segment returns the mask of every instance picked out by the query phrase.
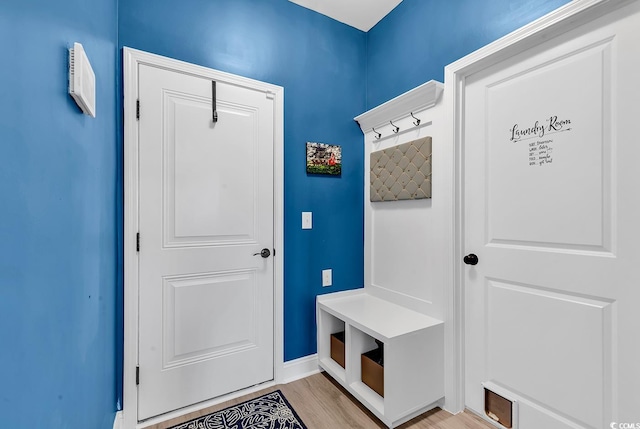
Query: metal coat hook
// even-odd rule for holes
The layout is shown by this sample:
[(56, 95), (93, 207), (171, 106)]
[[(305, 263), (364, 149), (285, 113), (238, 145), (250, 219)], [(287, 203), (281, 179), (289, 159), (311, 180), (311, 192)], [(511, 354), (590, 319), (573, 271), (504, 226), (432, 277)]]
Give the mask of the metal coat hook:
[(373, 132), (376, 134), (375, 137), (376, 139), (380, 139), (382, 136), (382, 134), (376, 131), (375, 128), (372, 127)]
[(389, 121), (393, 128), (393, 130), (391, 130), (395, 133), (398, 133), (400, 129), (401, 128), (397, 127), (391, 120)]
[(410, 115), (415, 119), (417, 120), (412, 123), (416, 126), (419, 126), (421, 122), (421, 120), (420, 119), (415, 117), (411, 111), (411, 114)]

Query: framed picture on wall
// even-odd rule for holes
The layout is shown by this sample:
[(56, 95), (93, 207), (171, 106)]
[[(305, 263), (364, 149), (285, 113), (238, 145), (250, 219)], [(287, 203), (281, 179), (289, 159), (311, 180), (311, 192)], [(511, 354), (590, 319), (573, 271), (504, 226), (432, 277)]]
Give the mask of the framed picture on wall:
[(314, 142), (306, 142), (306, 170), (307, 174), (311, 174), (330, 175), (337, 176), (341, 175), (341, 146)]

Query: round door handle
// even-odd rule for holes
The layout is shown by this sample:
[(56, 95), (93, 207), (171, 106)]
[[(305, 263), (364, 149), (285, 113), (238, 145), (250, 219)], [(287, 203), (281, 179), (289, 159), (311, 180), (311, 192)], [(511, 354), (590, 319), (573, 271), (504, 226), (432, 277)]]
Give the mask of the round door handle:
[(477, 264), (479, 260), (476, 254), (470, 254), (465, 256), (464, 256), (463, 260), (465, 264), (470, 265), (475, 265)]
[(258, 253), (253, 254), (253, 256), (257, 256), (259, 255), (263, 258), (268, 258), (271, 254), (270, 250), (266, 248), (264, 248)]

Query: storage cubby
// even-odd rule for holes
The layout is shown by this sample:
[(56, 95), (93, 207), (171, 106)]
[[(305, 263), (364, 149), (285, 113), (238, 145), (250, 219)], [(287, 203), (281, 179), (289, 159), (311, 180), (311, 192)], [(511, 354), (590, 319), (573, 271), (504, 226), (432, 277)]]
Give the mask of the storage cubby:
[[(336, 334), (344, 331), (346, 336), (344, 321), (336, 317), (329, 313), (325, 312), (318, 315), (317, 321), (318, 327), (318, 332), (323, 331), (323, 337), (318, 336), (318, 357), (319, 361), (325, 370), (331, 374), (336, 380), (346, 382), (346, 377), (345, 368), (341, 366), (338, 362), (331, 357), (331, 348), (332, 334)], [(346, 363), (346, 343), (345, 345), (345, 365)]]
[[(362, 290), (322, 295), (317, 298), (318, 352), (320, 366), (391, 429), (434, 407), (444, 397), (444, 337), (443, 322), (393, 303), (378, 298)], [(376, 340), (382, 343), (384, 348), (384, 364), (382, 371), (383, 396), (362, 381), (362, 355), (379, 347)], [(330, 357), (331, 349), (330, 340), (331, 334), (345, 330), (345, 369)]]
[(349, 344), (349, 360), (348, 384), (358, 399), (371, 409), (384, 415), (384, 398), (373, 390), (362, 381), (362, 354), (374, 349), (377, 347), (374, 337), (349, 324), (350, 339)]

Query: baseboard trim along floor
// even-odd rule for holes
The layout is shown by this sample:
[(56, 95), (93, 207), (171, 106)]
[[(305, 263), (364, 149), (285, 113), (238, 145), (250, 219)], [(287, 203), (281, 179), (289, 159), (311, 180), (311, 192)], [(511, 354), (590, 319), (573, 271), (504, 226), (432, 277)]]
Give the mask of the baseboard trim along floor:
[(317, 354), (313, 354), (300, 358), (291, 361), (285, 362), (282, 368), (282, 376), (278, 383), (282, 384), (286, 384), (315, 374), (320, 372)]

